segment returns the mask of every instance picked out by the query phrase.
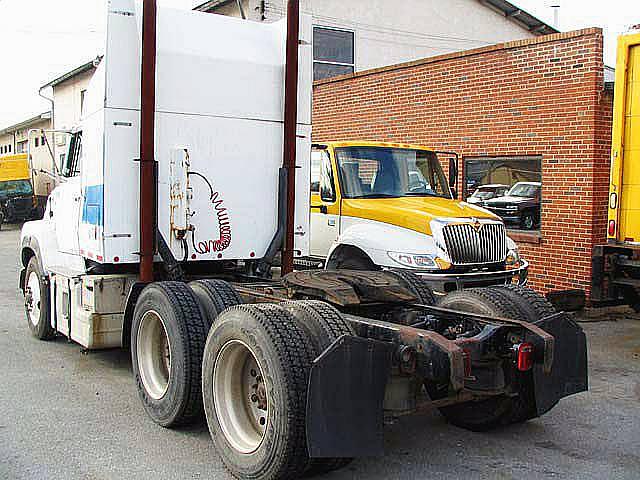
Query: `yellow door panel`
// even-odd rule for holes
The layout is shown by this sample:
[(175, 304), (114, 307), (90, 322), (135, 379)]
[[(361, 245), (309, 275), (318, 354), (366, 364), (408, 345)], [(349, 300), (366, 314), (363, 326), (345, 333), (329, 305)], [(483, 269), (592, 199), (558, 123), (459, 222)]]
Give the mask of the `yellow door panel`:
[(636, 46), (630, 48), (629, 55), (628, 77), (630, 81), (640, 81), (640, 48)]
[(627, 77), (625, 83), (626, 96), (622, 137), (622, 183), (620, 203), (618, 237), (620, 241), (640, 242), (640, 46), (634, 46), (629, 49)]

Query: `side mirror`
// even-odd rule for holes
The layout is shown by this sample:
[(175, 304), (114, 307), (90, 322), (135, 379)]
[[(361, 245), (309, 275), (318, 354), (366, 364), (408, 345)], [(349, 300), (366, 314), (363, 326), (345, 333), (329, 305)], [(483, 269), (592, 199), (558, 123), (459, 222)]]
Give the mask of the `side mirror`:
[(449, 165), (449, 184), (451, 191), (453, 200), (458, 198), (457, 188), (458, 170), (458, 156), (456, 155), (450, 158)]

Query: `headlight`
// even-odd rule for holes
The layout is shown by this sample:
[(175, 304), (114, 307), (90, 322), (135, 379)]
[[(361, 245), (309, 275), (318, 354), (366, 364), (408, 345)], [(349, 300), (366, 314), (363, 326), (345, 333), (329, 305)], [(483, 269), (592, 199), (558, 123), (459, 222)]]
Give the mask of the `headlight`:
[(518, 249), (516, 247), (515, 249), (511, 249), (509, 250), (506, 258), (506, 262), (505, 262), (507, 267), (512, 267), (516, 268), (520, 266), (521, 262), (521, 260)]
[(440, 267), (436, 260), (435, 256), (431, 255), (418, 255), (405, 253), (391, 252), (387, 252), (389, 257), (396, 262), (406, 267), (422, 269), (440, 269)]

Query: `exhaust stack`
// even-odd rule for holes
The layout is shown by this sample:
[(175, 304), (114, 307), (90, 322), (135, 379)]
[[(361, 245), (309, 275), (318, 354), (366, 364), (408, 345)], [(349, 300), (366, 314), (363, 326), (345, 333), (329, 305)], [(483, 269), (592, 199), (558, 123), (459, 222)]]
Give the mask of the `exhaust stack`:
[(157, 7), (156, 0), (144, 0), (143, 7), (142, 49), (141, 92), (140, 156), (140, 197), (139, 201), (140, 245), (140, 281), (149, 283), (154, 281), (153, 264), (156, 251), (157, 210), (156, 206), (157, 192), (156, 164), (154, 151), (155, 129), (155, 87), (156, 65), (156, 21)]

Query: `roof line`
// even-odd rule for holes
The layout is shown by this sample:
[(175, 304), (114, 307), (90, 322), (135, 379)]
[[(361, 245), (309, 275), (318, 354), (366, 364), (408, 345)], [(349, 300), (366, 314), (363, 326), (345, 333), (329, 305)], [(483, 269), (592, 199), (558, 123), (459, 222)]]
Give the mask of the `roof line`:
[(38, 115), (18, 123), (7, 127), (1, 130), (0, 131), (0, 135), (2, 135), (31, 126), (33, 124), (38, 122), (42, 120), (51, 119), (51, 111), (47, 111)]
[(482, 4), (498, 13), (502, 13), (506, 18), (513, 21), (536, 35), (545, 35), (559, 33), (558, 29), (541, 20), (508, 0), (477, 0)]
[(201, 11), (205, 12), (213, 8), (224, 5), (225, 4), (230, 2), (232, 0), (209, 0), (205, 2), (204, 2), (193, 8), (193, 10)]
[(104, 57), (99, 55), (94, 59), (58, 77), (46, 84), (39, 88), (41, 90), (48, 87), (54, 87), (80, 74), (90, 70), (96, 68), (102, 59)]
[(529, 46), (530, 45), (541, 44), (580, 37), (590, 35), (602, 35), (602, 29), (597, 27), (588, 28), (520, 40), (511, 41), (468, 50), (448, 53), (403, 63), (371, 69), (325, 79), (314, 81), (314, 85), (321, 85), (343, 81), (384, 72), (394, 71), (417, 66), (435, 63), (442, 61), (461, 58), (493, 52)]

